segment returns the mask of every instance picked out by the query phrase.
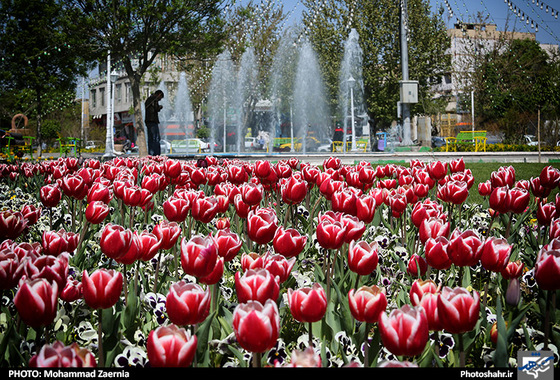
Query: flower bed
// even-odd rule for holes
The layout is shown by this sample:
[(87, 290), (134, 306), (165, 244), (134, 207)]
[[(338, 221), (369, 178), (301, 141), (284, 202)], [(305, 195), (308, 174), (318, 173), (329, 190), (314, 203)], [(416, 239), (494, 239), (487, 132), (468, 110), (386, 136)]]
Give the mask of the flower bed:
[(469, 203), (468, 195), (475, 178), (462, 160), (375, 165), (365, 162), (345, 166), (334, 156), (317, 166), (292, 158), (273, 163), (266, 161), (249, 162), (211, 157), (195, 161), (181, 161), (165, 157), (119, 157), (107, 162), (66, 158), (36, 163), (29, 162), (0, 165), (0, 191), (4, 205), (0, 217), (0, 282), (2, 293), (0, 356), (3, 367), (44, 366), (156, 367), (163, 366), (230, 367), (263, 366), (323, 366), (516, 367), (518, 351), (556, 350), (558, 337), (555, 296), (560, 284), (560, 198), (548, 199), (560, 182), (560, 171), (548, 165), (531, 180), (516, 180), (514, 166), (501, 167), (478, 185), (483, 203)]

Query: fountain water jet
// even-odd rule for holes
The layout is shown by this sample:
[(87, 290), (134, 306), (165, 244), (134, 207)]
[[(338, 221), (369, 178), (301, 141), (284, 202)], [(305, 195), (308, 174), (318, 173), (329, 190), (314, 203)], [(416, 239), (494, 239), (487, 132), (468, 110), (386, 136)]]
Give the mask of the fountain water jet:
[(231, 54), (228, 50), (224, 50), (218, 57), (216, 62), (213, 68), (208, 99), (208, 106), (211, 136), (210, 137), (210, 151), (213, 155), (215, 148), (215, 143), (221, 141), (224, 154), (226, 152), (227, 140), (227, 130), (228, 118), (231, 122), (231, 110), (234, 103), (233, 96), (235, 89), (235, 69), (232, 61)]
[[(344, 132), (343, 145), (343, 151), (347, 151), (348, 127), (348, 119), (351, 114), (350, 125), (353, 133), (351, 137), (353, 142), (352, 148), (355, 149), (356, 134), (355, 130), (356, 124), (353, 116), (358, 115), (363, 118), (367, 116), (364, 98), (364, 88), (362, 70), (363, 55), (362, 50), (359, 44), (359, 35), (355, 29), (351, 29), (349, 36), (345, 42), (343, 59), (339, 76), (339, 103), (340, 111), (342, 116)], [(351, 83), (349, 78), (353, 78), (354, 82), (353, 87), (350, 88)], [(349, 99), (351, 94), (353, 99)]]
[(325, 97), (325, 91), (316, 55), (311, 45), (308, 41), (305, 40), (299, 51), (293, 97), (293, 115), (294, 133), (298, 138), (302, 145), (301, 152), (307, 153), (308, 147), (308, 137), (312, 136), (316, 138), (320, 141), (326, 137), (329, 125), (329, 114)]

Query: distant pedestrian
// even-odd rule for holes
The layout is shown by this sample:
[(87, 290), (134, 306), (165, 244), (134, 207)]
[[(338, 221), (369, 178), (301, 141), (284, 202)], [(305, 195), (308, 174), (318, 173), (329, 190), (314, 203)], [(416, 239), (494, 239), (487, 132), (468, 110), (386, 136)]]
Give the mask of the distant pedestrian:
[(158, 102), (165, 97), (162, 90), (157, 90), (147, 98), (145, 105), (145, 120), (148, 136), (148, 155), (160, 155), (161, 151), (160, 145), (159, 118), (158, 113), (163, 107)]

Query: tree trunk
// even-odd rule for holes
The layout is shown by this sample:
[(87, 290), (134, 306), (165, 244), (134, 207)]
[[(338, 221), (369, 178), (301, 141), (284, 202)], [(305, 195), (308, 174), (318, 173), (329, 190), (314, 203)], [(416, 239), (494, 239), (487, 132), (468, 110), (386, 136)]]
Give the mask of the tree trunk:
[(131, 66), (129, 66), (125, 61), (125, 69), (129, 78), (133, 97), (134, 119), (134, 124), (136, 127), (136, 131), (137, 135), (136, 144), (138, 147), (139, 157), (144, 157), (148, 155), (147, 145), (146, 141), (146, 137), (144, 131), (144, 122), (142, 112), (142, 103), (140, 87), (141, 80), (141, 76), (134, 72)]

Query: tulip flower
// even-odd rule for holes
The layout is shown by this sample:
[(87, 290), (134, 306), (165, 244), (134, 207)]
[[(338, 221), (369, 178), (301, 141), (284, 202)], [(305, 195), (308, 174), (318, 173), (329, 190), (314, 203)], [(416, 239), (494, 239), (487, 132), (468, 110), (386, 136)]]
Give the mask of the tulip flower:
[(121, 256), (114, 258), (117, 262), (125, 265), (129, 265), (133, 263), (140, 258), (141, 253), (142, 254), (141, 242), (137, 231), (133, 231), (131, 236), (129, 249)]
[(425, 244), (428, 239), (432, 238), (436, 238), (440, 236), (448, 237), (450, 230), (450, 224), (448, 221), (444, 220), (439, 217), (429, 217), (421, 222), (419, 229), (419, 240)]
[(305, 181), (294, 176), (292, 176), (286, 181), (281, 185), (280, 190), (281, 196), (283, 201), (287, 204), (298, 204), (302, 202), (307, 194), (308, 190), (308, 183)]
[(85, 181), (82, 177), (78, 175), (71, 175), (64, 176), (59, 182), (61, 189), (65, 195), (78, 200), (84, 199), (87, 195), (89, 189)]
[(97, 201), (99, 201), (107, 204), (111, 201), (113, 197), (113, 193), (110, 187), (101, 182), (94, 182), (88, 191), (87, 198), (87, 202), (90, 203)]
[(171, 222), (175, 222), (180, 223), (184, 222), (187, 217), (190, 210), (190, 203), (185, 199), (177, 197), (171, 197), (162, 204), (164, 216)]
[(550, 202), (546, 203), (540, 201), (537, 206), (537, 215), (536, 215), (538, 223), (542, 226), (547, 226), (551, 224), (552, 220), (556, 217), (558, 213), (554, 202)]
[(165, 250), (169, 250), (175, 245), (179, 238), (181, 234), (181, 229), (180, 225), (175, 222), (169, 222), (165, 220), (157, 224), (152, 231), (158, 238), (160, 242), (160, 249)]
[(507, 241), (506, 239), (494, 237), (488, 237), (483, 245), (480, 260), (483, 267), (488, 270), (495, 272), (499, 272), (503, 271), (508, 263), (512, 247)]
[(410, 301), (413, 306), (421, 306), (425, 311), (428, 322), (429, 331), (438, 331), (443, 328), (440, 321), (437, 304), (440, 293), (440, 289), (432, 280), (416, 280), (411, 287), (409, 294)]
[(310, 287), (304, 287), (299, 289), (293, 290), (290, 288), (287, 293), (289, 308), (294, 319), (303, 323), (311, 323), (319, 321), (323, 317), (326, 312), (327, 306), (327, 297), (325, 291), (321, 285), (317, 283)]
[(0, 290), (4, 290), (13, 288), (17, 285), (23, 273), (24, 269), (24, 265), (25, 261), (20, 259), (16, 253), (12, 251), (6, 250), (7, 251), (0, 250)]
[(240, 251), (243, 243), (238, 234), (228, 229), (219, 229), (217, 233), (214, 236), (214, 240), (217, 247), (217, 251), (219, 256), (224, 258), (225, 261), (228, 262), (234, 259)]
[(427, 264), (432, 267), (436, 269), (441, 270), (447, 269), (451, 266), (452, 262), (448, 254), (448, 248), (449, 242), (447, 238), (443, 236), (440, 236), (436, 238), (431, 238), (426, 241), (425, 246), (425, 256)]
[(501, 186), (493, 189), (490, 195), (489, 200), (489, 204), (490, 208), (497, 212), (502, 213), (506, 213), (510, 210), (509, 188), (506, 186)]
[(68, 275), (68, 259), (67, 255), (61, 255), (57, 256), (43, 255), (25, 260), (24, 273), (24, 277), (28, 278), (28, 279), (43, 278), (47, 279), (51, 283), (56, 282), (58, 289), (61, 290), (65, 287)]
[(375, 197), (367, 194), (362, 195), (357, 197), (356, 202), (356, 214), (357, 218), (366, 224), (371, 223), (375, 215), (377, 205)]
[(56, 341), (55, 343), (41, 347), (40, 351), (29, 360), (29, 367), (34, 368), (93, 368), (97, 367), (95, 356), (87, 349), (79, 347), (77, 343), (73, 343), (67, 347), (60, 341)]
[(241, 257), (241, 267), (242, 271), (246, 271), (249, 269), (264, 268), (264, 256), (257, 254), (259, 253), (253, 252), (249, 252), (251, 253), (243, 253)]
[(75, 279), (71, 276), (69, 276), (66, 282), (65, 286), (62, 290), (59, 295), (60, 299), (66, 302), (72, 302), (82, 298), (83, 296), (83, 289), (82, 282)]
[(274, 235), (273, 240), (273, 246), (275, 251), (280, 254), (288, 258), (295, 257), (300, 254), (303, 250), (307, 242), (307, 235), (301, 235), (296, 229), (292, 228), (286, 228), (279, 226)]
[(331, 206), (333, 211), (338, 212), (345, 213), (351, 215), (357, 215), (357, 207), (356, 203), (358, 195), (352, 188), (347, 187), (340, 190), (334, 192), (331, 197)]
[(210, 223), (218, 213), (218, 209), (220, 205), (216, 197), (212, 196), (202, 196), (204, 197), (199, 197), (194, 200), (192, 205), (191, 212), (192, 217), (197, 221), (206, 224)]
[(270, 271), (264, 268), (247, 269), (243, 274), (236, 272), (235, 277), (235, 287), (237, 296), (239, 303), (244, 303), (253, 300), (262, 303), (269, 299), (276, 301), (279, 295), (279, 281), (278, 277), (273, 275)]
[(244, 184), (240, 187), (240, 191), (243, 201), (250, 206), (254, 206), (259, 205), (263, 197), (263, 189), (262, 185), (250, 182)]
[(280, 324), (279, 312), (275, 301), (269, 299), (263, 303), (256, 301), (250, 301), (238, 304), (234, 310), (233, 315), (233, 328), (237, 341), (243, 349), (255, 353), (262, 353), (272, 348), (276, 343), (279, 336)]
[(55, 207), (58, 205), (62, 197), (62, 193), (59, 186), (55, 184), (48, 184), (41, 187), (40, 192), (40, 199), (43, 205), (50, 208)]
[(110, 224), (105, 225), (102, 231), (100, 242), (100, 247), (103, 254), (112, 259), (117, 259), (126, 253), (130, 247), (132, 238), (132, 231), (116, 224), (108, 223)]
[(325, 249), (339, 249), (344, 244), (346, 236), (346, 229), (340, 221), (323, 220), (319, 222), (317, 226), (316, 233), (317, 239), (320, 245)]
[(508, 206), (508, 210), (516, 214), (520, 214), (526, 210), (529, 204), (530, 200), (530, 194), (528, 190), (520, 187), (514, 187), (509, 190), (509, 195), (508, 199), (509, 203)]
[(427, 267), (428, 265), (425, 259), (417, 254), (412, 254), (408, 261), (407, 268), (407, 272), (410, 276), (415, 277), (421, 277), (425, 275), (427, 271)]
[(539, 252), (535, 264), (534, 273), (535, 279), (540, 288), (544, 290), (556, 290), (560, 289), (560, 250), (556, 249), (549, 249), (549, 246), (544, 246)]
[(447, 173), (447, 163), (446, 163), (439, 161), (435, 161), (428, 164), (427, 167), (428, 172), (431, 178), (438, 180), (442, 179)]
[(87, 305), (93, 309), (106, 309), (111, 307), (116, 304), (120, 297), (123, 287), (123, 278), (122, 273), (112, 270), (102, 269), (95, 270), (90, 276), (84, 269), (82, 280), (82, 286), (84, 299)]
[(360, 275), (369, 275), (377, 268), (378, 262), (378, 242), (369, 243), (360, 239), (360, 241), (354, 241), (350, 242), (348, 252), (348, 265), (350, 270)]
[(102, 201), (93, 201), (87, 205), (85, 212), (86, 219), (89, 223), (94, 224), (100, 224), (108, 215), (110, 210), (108, 205)]
[(541, 172), (539, 176), (540, 180), (542, 186), (549, 189), (553, 189), (559, 185), (560, 181), (560, 170), (552, 166), (548, 165), (549, 166), (544, 167)]
[(471, 295), (467, 289), (460, 287), (452, 288), (448, 287), (444, 287), (441, 292), (441, 296), (438, 300), (438, 308), (440, 320), (444, 329), (451, 333), (463, 333), (471, 331), (474, 328), (479, 317), (480, 305), (480, 296), (474, 289)]
[(483, 243), (478, 234), (474, 230), (469, 230), (462, 232), (456, 230), (451, 236), (447, 250), (449, 257), (456, 266), (473, 266), (477, 264), (482, 253), (482, 247)]
[(386, 295), (384, 290), (374, 285), (370, 287), (366, 286), (363, 286), (356, 290), (352, 289), (349, 291), (348, 296), (349, 307), (352, 315), (357, 321), (368, 323), (377, 323), (382, 313), (385, 312), (387, 305)]
[(456, 173), (465, 171), (465, 163), (462, 157), (458, 159), (456, 159), (449, 162), (449, 168), (451, 173)]
[(515, 180), (515, 169), (511, 166), (506, 167), (500, 167), (498, 170), (491, 173), (490, 178), (491, 183), (493, 188), (505, 186), (509, 188), (513, 187)]
[(35, 225), (41, 215), (42, 210), (40, 209), (42, 208), (37, 208), (33, 205), (31, 204), (25, 204), (21, 210), (21, 213), (26, 221), (26, 225), (29, 226)]
[(264, 257), (264, 268), (268, 270), (272, 275), (277, 278), (278, 283), (281, 284), (285, 282), (289, 278), (291, 271), (294, 266), (296, 261), (296, 257), (288, 258), (280, 254), (275, 254), (268, 252)]
[(543, 186), (541, 182), (540, 177), (533, 177), (529, 180), (530, 190), (534, 196), (541, 199), (546, 198), (550, 194), (552, 189), (547, 187)]
[(197, 277), (204, 277), (210, 274), (214, 268), (218, 257), (218, 250), (215, 239), (210, 235), (206, 236), (200, 235), (196, 235), (189, 239), (183, 238), (181, 242), (181, 265), (185, 273)]
[(266, 244), (272, 241), (278, 227), (278, 220), (275, 211), (271, 208), (260, 208), (249, 212), (247, 223), (247, 232), (249, 239), (258, 244)]
[(487, 181), (481, 182), (478, 185), (478, 191), (481, 196), (485, 197), (489, 196), (492, 192), (493, 189), (490, 180), (485, 180)]
[(18, 211), (6, 210), (0, 212), (0, 241), (4, 239), (10, 239), (14, 240), (24, 233), (26, 229), (27, 225), (27, 221), (24, 217), (22, 213)]
[(214, 267), (210, 273), (208, 275), (199, 277), (198, 279), (202, 284), (211, 285), (217, 284), (220, 281), (223, 276), (224, 270), (224, 258), (220, 257), (216, 262)]
[(58, 286), (56, 282), (52, 282), (45, 278), (41, 278), (29, 279), (23, 278), (20, 283), (16, 294), (13, 301), (19, 315), (24, 323), (33, 328), (37, 328), (51, 324), (54, 320), (57, 314), (58, 298)]
[(161, 326), (151, 331), (149, 334), (146, 347), (149, 361), (152, 367), (189, 367), (192, 363), (195, 356), (197, 344), (197, 337), (189, 331), (174, 325)]
[(411, 214), (411, 220), (414, 225), (419, 229), (423, 221), (432, 217), (438, 217), (441, 221), (445, 219), (442, 206), (429, 198), (421, 202), (414, 204)]
[(456, 205), (462, 204), (467, 198), (469, 193), (467, 182), (463, 181), (455, 180), (450, 180), (439, 186), (437, 194), (438, 198), (444, 202), (449, 203)]
[(194, 325), (203, 322), (209, 314), (210, 309), (211, 297), (210, 293), (208, 289), (203, 289), (200, 285), (193, 283), (187, 283), (183, 281), (172, 283), (166, 298), (166, 310), (170, 320), (174, 324), (179, 326)]
[(383, 345), (394, 355), (416, 356), (420, 355), (423, 351), (429, 338), (428, 322), (425, 312), (422, 307), (413, 307), (406, 304), (399, 309), (394, 309), (388, 314), (385, 312), (381, 314), (379, 321), (379, 329)]
[(68, 237), (66, 231), (62, 230), (56, 231), (44, 231), (42, 235), (41, 245), (43, 250), (43, 253), (47, 255), (57, 256), (64, 252), (71, 252), (69, 246)]
[(167, 177), (172, 178), (177, 178), (180, 174), (182, 171), (182, 166), (181, 161), (172, 159), (167, 159), (164, 163), (163, 165), (164, 173)]

